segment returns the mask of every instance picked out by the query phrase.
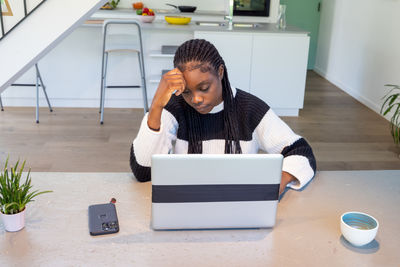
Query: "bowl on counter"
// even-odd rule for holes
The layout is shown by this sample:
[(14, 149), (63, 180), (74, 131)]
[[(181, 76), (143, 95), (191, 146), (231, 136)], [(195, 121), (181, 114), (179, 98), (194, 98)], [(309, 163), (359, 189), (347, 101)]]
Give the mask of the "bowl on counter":
[(362, 246), (367, 244), (371, 242), (375, 237), (379, 228), (379, 224), (377, 220), (372, 216), (365, 213), (351, 211), (353, 212), (347, 212), (341, 215), (341, 231), (345, 239), (355, 246)]
[(165, 20), (170, 24), (180, 25), (184, 25), (190, 23), (191, 19), (191, 17), (177, 16), (165, 16)]
[(146, 23), (150, 23), (154, 21), (155, 17), (155, 15), (151, 15), (153, 16), (139, 16), (140, 21)]

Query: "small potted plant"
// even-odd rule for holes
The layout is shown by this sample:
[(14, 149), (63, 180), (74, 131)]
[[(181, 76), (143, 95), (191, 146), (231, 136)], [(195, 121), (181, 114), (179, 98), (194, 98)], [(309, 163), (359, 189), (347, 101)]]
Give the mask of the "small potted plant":
[(385, 116), (390, 112), (392, 111), (390, 121), (390, 126), (391, 134), (395, 143), (398, 148), (400, 144), (400, 86), (398, 85), (397, 85), (388, 84), (384, 86), (391, 88), (387, 94), (383, 97), (384, 101), (381, 108), (380, 113), (384, 115)]
[(3, 172), (0, 173), (0, 201), (1, 215), (6, 231), (13, 232), (21, 230), (25, 225), (25, 218), (26, 204), (34, 200), (32, 199), (41, 194), (47, 193), (53, 191), (43, 191), (39, 192), (38, 190), (32, 191), (32, 188), (30, 175), (30, 171), (27, 173), (25, 181), (21, 181), (24, 167), (26, 161), (24, 161), (18, 171), (19, 159), (13, 168), (12, 165), (8, 171), (8, 158), (7, 158)]
[(108, 10), (110, 10), (116, 8), (120, 1), (121, 0), (111, 0), (109, 1), (101, 7), (101, 9)]

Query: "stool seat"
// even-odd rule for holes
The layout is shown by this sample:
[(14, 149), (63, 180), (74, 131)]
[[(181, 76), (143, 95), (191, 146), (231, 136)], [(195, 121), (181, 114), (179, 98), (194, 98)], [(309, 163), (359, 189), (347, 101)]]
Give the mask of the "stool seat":
[[(101, 115), (100, 122), (102, 125), (104, 121), (104, 114), (105, 92), (106, 88), (142, 88), (142, 92), (144, 113), (148, 112), (148, 108), (146, 84), (143, 51), (141, 28), (140, 23), (134, 20), (105, 20), (103, 26), (103, 44), (101, 81), (100, 102), (100, 111)], [(107, 85), (107, 79), (108, 57), (113, 52), (129, 52), (138, 54), (138, 60), (141, 78), (141, 85)], [(119, 26), (114, 29), (109, 27), (114, 26)]]
[(139, 49), (135, 47), (129, 46), (124, 46), (117, 45), (113, 46), (109, 46), (106, 50), (105, 48), (105, 52), (131, 52), (140, 53), (140, 49)]

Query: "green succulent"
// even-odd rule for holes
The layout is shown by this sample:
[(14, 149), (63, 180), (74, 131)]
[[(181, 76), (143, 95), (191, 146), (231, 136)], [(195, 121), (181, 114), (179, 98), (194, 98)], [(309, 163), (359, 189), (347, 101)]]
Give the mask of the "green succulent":
[(108, 2), (112, 8), (116, 8), (118, 4), (120, 1), (121, 0), (110, 0), (112, 1), (108, 1)]
[(384, 86), (391, 88), (389, 91), (382, 99), (386, 99), (382, 105), (380, 112), (381, 114), (386, 115), (391, 111), (393, 111), (393, 114), (390, 120), (390, 124), (391, 134), (393, 138), (395, 144), (398, 145), (400, 144), (400, 86), (398, 85), (387, 84)]
[(32, 188), (30, 174), (30, 169), (24, 182), (21, 182), (22, 175), (23, 171), (26, 161), (23, 162), (21, 166), (18, 171), (19, 159), (13, 168), (12, 166), (8, 171), (8, 160), (9, 160), (8, 156), (5, 164), (4, 171), (0, 173), (0, 202), (1, 212), (4, 214), (15, 214), (20, 212), (24, 210), (26, 205), (30, 202), (35, 201), (32, 199), (41, 194), (52, 192), (53, 191), (43, 191), (39, 192), (38, 190), (32, 191)]

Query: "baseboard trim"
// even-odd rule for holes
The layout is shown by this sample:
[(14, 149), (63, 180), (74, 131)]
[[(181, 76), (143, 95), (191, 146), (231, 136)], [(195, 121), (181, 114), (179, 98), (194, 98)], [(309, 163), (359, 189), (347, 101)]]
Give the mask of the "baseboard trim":
[[(351, 96), (355, 99), (375, 112), (383, 117), (380, 113), (380, 110), (382, 108), (369, 99), (360, 94), (355, 90), (352, 87), (348, 86), (341, 82), (336, 78), (332, 75), (328, 74), (323, 70), (317, 66), (314, 66), (314, 71), (318, 74), (323, 77), (330, 82), (343, 91)], [(388, 119), (388, 115), (384, 118)]]
[[(50, 102), (53, 107), (82, 108), (98, 108), (100, 99), (96, 99), (68, 98), (50, 98)], [(143, 108), (143, 103), (141, 99), (107, 99), (105, 102), (105, 108)], [(10, 106), (27, 107), (36, 107), (36, 98), (32, 97), (2, 97), (4, 107)], [(274, 112), (279, 116), (298, 116), (300, 110), (296, 108), (273, 108)], [(39, 98), (39, 107), (47, 107), (47, 103), (45, 98)], [(152, 99), (148, 99), (148, 105), (150, 106)]]
[[(50, 98), (50, 102), (53, 107), (63, 107), (94, 108), (99, 107), (99, 103), (100, 99), (96, 99), (68, 98)], [(106, 99), (105, 104), (105, 108), (143, 108), (143, 103), (141, 99)], [(35, 107), (36, 105), (36, 98), (32, 97), (26, 97), (22, 98), (18, 97), (2, 97), (2, 101), (4, 106)], [(45, 98), (39, 98), (39, 107), (47, 107), (47, 103)], [(152, 99), (148, 99), (149, 106), (151, 103)]]

